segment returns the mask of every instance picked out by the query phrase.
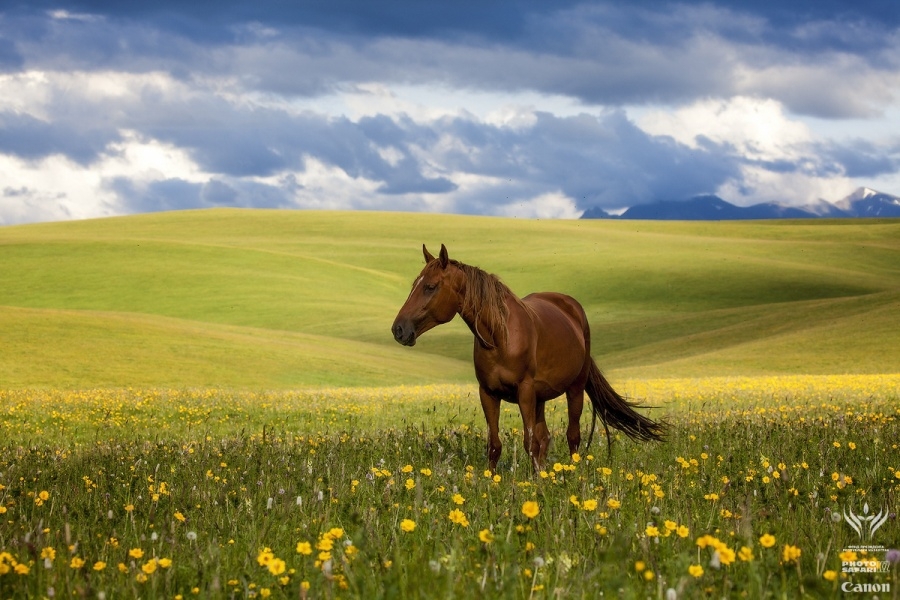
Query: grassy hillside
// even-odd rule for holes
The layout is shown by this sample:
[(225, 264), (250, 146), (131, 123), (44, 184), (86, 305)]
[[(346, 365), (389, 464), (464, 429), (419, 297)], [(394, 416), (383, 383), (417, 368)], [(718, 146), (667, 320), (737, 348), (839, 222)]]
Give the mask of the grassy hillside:
[(428, 333), (413, 350), (395, 344), (388, 329), (422, 264), (421, 243), (435, 251), (445, 242), (453, 257), (498, 274), (519, 294), (551, 289), (570, 293), (585, 304), (593, 325), (595, 357), (616, 378), (756, 374), (897, 372), (900, 357), (900, 221), (833, 221), (700, 223), (604, 221), (529, 221), (439, 215), (241, 210), (211, 210), (0, 228), (0, 387), (201, 386), (284, 388), (308, 385), (386, 385), (471, 381), (471, 335), (459, 320)]

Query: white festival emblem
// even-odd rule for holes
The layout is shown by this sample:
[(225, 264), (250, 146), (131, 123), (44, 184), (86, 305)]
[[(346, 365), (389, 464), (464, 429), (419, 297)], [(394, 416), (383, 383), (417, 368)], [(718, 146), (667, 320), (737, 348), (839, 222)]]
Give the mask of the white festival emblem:
[(888, 519), (888, 513), (882, 510), (876, 515), (869, 515), (869, 507), (867, 503), (863, 506), (863, 515), (855, 515), (851, 507), (848, 515), (846, 508), (844, 512), (844, 517), (847, 523), (859, 534), (861, 541), (866, 542), (871, 541), (873, 535)]

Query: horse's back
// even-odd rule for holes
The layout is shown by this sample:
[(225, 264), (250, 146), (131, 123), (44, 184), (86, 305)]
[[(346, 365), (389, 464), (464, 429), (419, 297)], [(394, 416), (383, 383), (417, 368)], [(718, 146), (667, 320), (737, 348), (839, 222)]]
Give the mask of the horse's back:
[(527, 296), (522, 300), (536, 315), (538, 319), (545, 320), (551, 323), (558, 321), (560, 317), (564, 316), (570, 324), (580, 331), (585, 331), (587, 322), (584, 310), (580, 303), (570, 296), (556, 292), (538, 292)]

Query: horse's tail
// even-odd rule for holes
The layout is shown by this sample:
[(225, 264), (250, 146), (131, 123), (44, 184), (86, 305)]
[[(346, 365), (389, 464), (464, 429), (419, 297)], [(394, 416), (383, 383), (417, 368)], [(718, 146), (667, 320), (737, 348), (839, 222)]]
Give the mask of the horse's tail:
[(640, 405), (628, 401), (614, 390), (605, 378), (593, 359), (589, 357), (590, 363), (589, 375), (585, 389), (592, 403), (593, 417), (591, 429), (586, 447), (590, 446), (596, 425), (597, 417), (601, 418), (606, 432), (608, 447), (612, 447), (609, 426), (616, 428), (635, 440), (642, 441), (663, 441), (666, 432), (667, 424), (663, 422), (656, 422), (633, 410)]

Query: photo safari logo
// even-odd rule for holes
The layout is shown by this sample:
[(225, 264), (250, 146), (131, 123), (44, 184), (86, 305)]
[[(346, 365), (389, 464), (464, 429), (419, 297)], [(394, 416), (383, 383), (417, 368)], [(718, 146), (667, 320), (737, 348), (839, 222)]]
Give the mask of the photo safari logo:
[(890, 513), (883, 508), (876, 514), (871, 513), (868, 503), (863, 505), (862, 514), (855, 513), (852, 507), (843, 509), (843, 519), (859, 537), (859, 544), (850, 546), (841, 553), (842, 561), (842, 573), (884, 573), (888, 571), (890, 566), (889, 561), (876, 559), (873, 555), (887, 552), (885, 546), (873, 544), (875, 534), (888, 520)]

